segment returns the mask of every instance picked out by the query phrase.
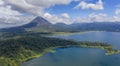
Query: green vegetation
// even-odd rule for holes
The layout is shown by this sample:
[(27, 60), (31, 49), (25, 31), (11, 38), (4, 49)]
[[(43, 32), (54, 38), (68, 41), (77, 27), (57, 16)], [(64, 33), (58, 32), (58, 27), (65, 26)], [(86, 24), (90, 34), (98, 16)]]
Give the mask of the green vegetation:
[(10, 38), (5, 40), (1, 40), (0, 43), (0, 63), (1, 61), (0, 65), (7, 66), (18, 66), (23, 62), (29, 59), (36, 58), (42, 56), (43, 53), (44, 55), (44, 52), (48, 51), (48, 48), (54, 47), (58, 47), (63, 46), (63, 47), (76, 45), (78, 43), (66, 40), (56, 39), (55, 39), (43, 37), (37, 36), (39, 37), (35, 36), (22, 36), (20, 37), (14, 38), (14, 37), (10, 39)]
[(51, 35), (52, 33), (55, 34), (60, 34), (65, 35), (77, 32), (94, 31), (106, 31), (119, 32), (120, 30), (120, 25), (117, 23), (84, 23), (68, 25), (64, 24), (54, 24), (54, 25), (48, 22), (48, 21), (41, 17), (38, 17), (36, 18), (28, 24), (26, 24), (22, 26), (14, 27), (12, 28), (0, 29), (0, 66), (19, 66), (24, 62), (31, 59), (40, 57), (41, 56), (46, 52), (50, 52), (54, 53), (55, 51), (51, 49), (55, 48), (68, 47), (73, 46), (87, 48), (100, 48), (106, 51), (106, 54), (104, 55), (108, 55), (120, 53), (120, 51), (112, 48), (112, 46), (108, 44), (96, 42), (76, 42), (71, 40), (67, 40), (55, 38), (51, 38), (43, 37), (42, 36), (47, 34)]
[[(65, 36), (70, 35), (74, 33), (75, 34), (80, 34), (85, 33), (90, 31), (85, 31), (83, 32), (53, 32), (49, 35), (60, 35)], [(91, 32), (92, 32), (92, 31), (91, 30)]]
[(81, 42), (80, 46), (81, 44), (81, 47), (90, 48), (100, 48), (106, 51), (105, 55), (109, 55), (116, 54), (120, 53), (120, 50), (113, 49), (113, 47), (109, 44), (102, 43), (96, 42)]
[(16, 36), (12, 35), (10, 36), (1, 40), (0, 41), (0, 66), (20, 66), (21, 64), (22, 63), (26, 61), (31, 59), (40, 57), (41, 56), (46, 52), (50, 52), (54, 53), (55, 51), (51, 49), (56, 48), (68, 47), (73, 46), (79, 47), (90, 48), (101, 48), (107, 52), (106, 55), (109, 55), (119, 53), (119, 50), (114, 50), (111, 45), (102, 43), (94, 42), (77, 42), (70, 40), (66, 40), (62, 39), (54, 38), (43, 37), (38, 34), (31, 33), (27, 34), (15, 35)]

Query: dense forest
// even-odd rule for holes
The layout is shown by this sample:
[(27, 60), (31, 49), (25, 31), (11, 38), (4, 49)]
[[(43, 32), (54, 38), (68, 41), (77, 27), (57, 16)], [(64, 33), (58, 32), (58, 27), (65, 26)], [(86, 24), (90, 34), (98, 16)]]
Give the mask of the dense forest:
[(113, 49), (111, 45), (102, 43), (94, 42), (76, 42), (71, 40), (67, 40), (56, 38), (51, 38), (40, 36), (42, 35), (31, 33), (33, 34), (28, 33), (30, 34), (24, 34), (13, 36), (13, 35), (6, 37), (8, 38), (4, 37), (6, 38), (0, 40), (0, 66), (20, 66), (21, 63), (33, 58), (37, 58), (41, 56), (46, 52), (51, 50), (53, 48), (57, 48), (68, 47), (73, 46), (78, 47), (93, 48), (100, 48), (106, 51), (107, 53), (105, 54), (109, 55), (117, 53), (119, 53), (119, 50), (117, 50)]

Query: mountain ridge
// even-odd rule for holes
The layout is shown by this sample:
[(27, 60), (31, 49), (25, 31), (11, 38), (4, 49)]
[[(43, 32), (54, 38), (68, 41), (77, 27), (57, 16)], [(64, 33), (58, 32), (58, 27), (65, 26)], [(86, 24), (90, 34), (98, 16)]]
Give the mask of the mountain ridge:
[(119, 32), (120, 30), (120, 23), (118, 22), (100, 22), (86, 23), (74, 23), (69, 25), (62, 23), (53, 24), (51, 23), (47, 20), (42, 17), (38, 16), (39, 17), (34, 18), (30, 23), (22, 25), (22, 26), (13, 27), (9, 28), (0, 29), (0, 32), (27, 32), (25, 31), (30, 32), (73, 32), (88, 31), (110, 31)]

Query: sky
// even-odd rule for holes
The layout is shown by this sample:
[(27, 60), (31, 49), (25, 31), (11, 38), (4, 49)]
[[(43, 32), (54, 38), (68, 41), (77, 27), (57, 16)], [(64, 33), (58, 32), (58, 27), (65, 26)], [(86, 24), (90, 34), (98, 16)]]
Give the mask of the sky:
[(0, 0), (0, 28), (3, 28), (13, 26), (20, 25), (28, 23), (34, 19), (35, 17), (40, 16), (44, 18), (50, 22), (54, 24), (57, 23), (63, 23), (67, 24), (78, 23), (83, 23), (100, 22), (120, 22), (120, 0)]

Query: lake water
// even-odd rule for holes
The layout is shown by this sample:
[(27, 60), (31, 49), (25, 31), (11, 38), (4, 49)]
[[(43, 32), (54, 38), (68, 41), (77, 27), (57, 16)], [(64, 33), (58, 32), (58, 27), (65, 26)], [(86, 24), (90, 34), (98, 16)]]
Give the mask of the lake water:
[[(28, 61), (22, 64), (21, 66), (120, 66), (120, 54), (113, 55), (109, 56), (105, 56), (105, 51), (104, 51), (100, 49), (84, 48), (68, 47), (70, 48), (66, 48), (62, 49), (60, 48), (54, 49), (58, 52), (54, 53), (47, 53), (42, 57)], [(64, 35), (65, 36), (59, 35), (50, 36), (52, 37), (57, 38), (70, 39), (78, 41), (89, 41), (96, 42), (96, 41), (98, 42), (109, 43), (113, 45), (115, 49), (120, 49), (120, 33), (118, 32), (85, 32), (87, 33), (77, 34)]]

